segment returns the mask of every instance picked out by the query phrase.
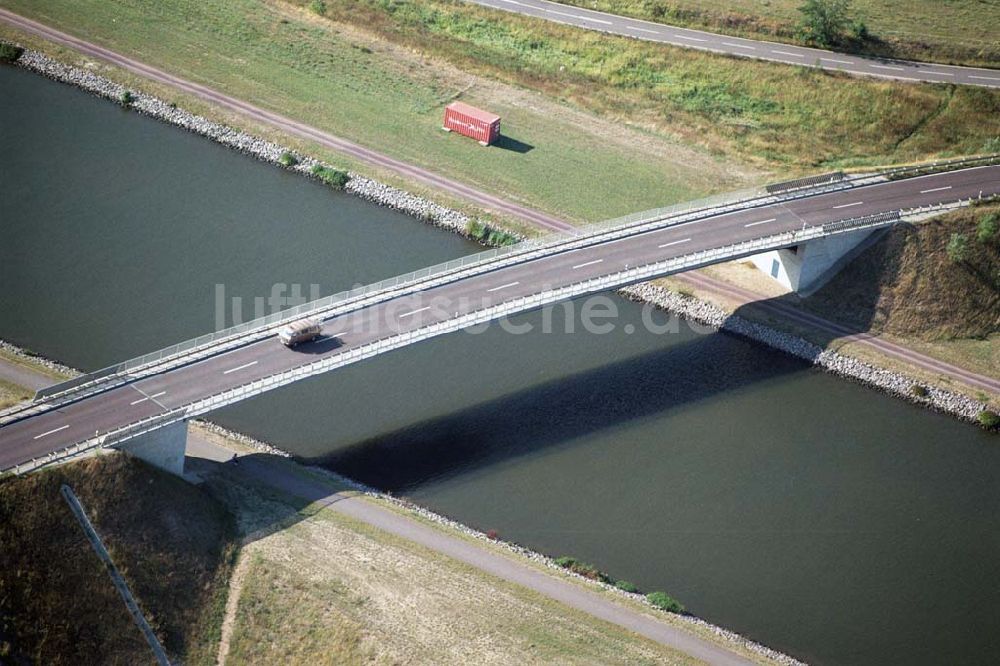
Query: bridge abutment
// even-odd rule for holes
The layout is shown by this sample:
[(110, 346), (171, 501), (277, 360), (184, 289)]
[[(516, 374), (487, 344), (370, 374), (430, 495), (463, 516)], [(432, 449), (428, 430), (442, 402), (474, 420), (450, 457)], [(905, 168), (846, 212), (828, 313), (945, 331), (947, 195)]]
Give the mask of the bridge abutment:
[(790, 290), (804, 296), (811, 294), (824, 284), (854, 258), (881, 237), (885, 229), (866, 229), (815, 239), (791, 248), (775, 250), (749, 257), (756, 267)]
[(185, 420), (158, 429), (131, 439), (113, 447), (119, 450), (127, 452), (160, 469), (179, 476), (183, 476), (184, 470), (184, 462), (187, 439), (187, 421)]

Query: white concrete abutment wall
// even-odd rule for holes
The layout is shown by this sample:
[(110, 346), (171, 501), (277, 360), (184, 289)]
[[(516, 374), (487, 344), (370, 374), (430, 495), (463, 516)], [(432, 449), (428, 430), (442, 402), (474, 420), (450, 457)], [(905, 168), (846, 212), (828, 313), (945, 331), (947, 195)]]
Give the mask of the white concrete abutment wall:
[(804, 296), (808, 295), (823, 285), (848, 263), (882, 236), (887, 229), (864, 229), (815, 239), (791, 248), (775, 250), (752, 256), (750, 260), (755, 266), (788, 289)]
[(188, 422), (183, 420), (135, 437), (112, 447), (121, 451), (126, 452), (139, 458), (151, 465), (168, 472), (183, 477), (185, 452), (187, 443), (187, 430)]

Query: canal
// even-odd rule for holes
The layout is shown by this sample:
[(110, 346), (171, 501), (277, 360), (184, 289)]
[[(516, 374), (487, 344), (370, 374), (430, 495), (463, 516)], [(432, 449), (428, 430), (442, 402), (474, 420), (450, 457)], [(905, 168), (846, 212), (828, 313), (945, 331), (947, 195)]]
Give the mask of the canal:
[[(536, 330), (515, 336), (494, 326), (482, 333), (449, 335), (280, 390), (214, 414), (212, 419), (470, 524), (554, 556), (572, 554), (646, 590), (665, 589), (700, 616), (816, 664), (991, 664), (1000, 650), (1000, 530), (1000, 445), (979, 430), (814, 370), (801, 362), (725, 334), (697, 332), (682, 322), (673, 333), (653, 334), (642, 325), (641, 306), (611, 296), (620, 316), (609, 334), (569, 333), (560, 325), (544, 333), (539, 312), (517, 318)], [(0, 69), (0, 337), (88, 371), (214, 329), (222, 284), (227, 314), (236, 295), (250, 317), (254, 297), (270, 297), (275, 284), (317, 286), (325, 294), (475, 251), (476, 245), (259, 162), (22, 70)]]

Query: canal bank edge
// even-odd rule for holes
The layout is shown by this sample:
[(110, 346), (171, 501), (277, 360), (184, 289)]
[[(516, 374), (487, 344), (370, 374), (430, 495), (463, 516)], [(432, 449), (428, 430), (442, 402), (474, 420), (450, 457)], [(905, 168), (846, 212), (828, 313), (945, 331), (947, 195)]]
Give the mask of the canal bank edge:
[[(647, 303), (714, 328), (741, 336), (800, 358), (836, 375), (864, 384), (915, 404), (957, 417), (970, 423), (978, 423), (978, 415), (989, 407), (986, 403), (958, 393), (923, 384), (907, 376), (820, 347), (798, 336), (733, 315), (711, 303), (674, 293), (658, 285), (647, 283), (618, 290), (629, 300)], [(285, 147), (191, 113), (151, 95), (130, 90), (125, 86), (83, 69), (59, 62), (35, 50), (25, 49), (16, 65), (56, 81), (68, 84), (120, 104), (124, 93), (130, 94), (129, 107), (140, 113), (198, 134), (264, 162), (311, 177), (313, 166), (331, 167), (308, 156), (300, 156), (296, 164), (286, 167), (281, 156), (293, 152)], [(469, 232), (472, 219), (468, 215), (351, 171), (344, 191), (370, 202), (405, 213), (419, 220), (481, 242)], [(499, 228), (518, 237), (518, 233)]]
[[(337, 168), (306, 156), (298, 155), (295, 151), (194, 114), (146, 93), (139, 92), (83, 69), (59, 62), (37, 51), (25, 49), (15, 65), (55, 81), (71, 85), (102, 98), (122, 104), (127, 95), (127, 106), (134, 111), (202, 136), (264, 162), (314, 178), (313, 168), (317, 166), (332, 169)], [(370, 202), (405, 213), (426, 222), (474, 239), (469, 232), (470, 216), (353, 172), (349, 172), (350, 177), (342, 190)], [(288, 167), (281, 161), (284, 154), (294, 154), (298, 161)]]

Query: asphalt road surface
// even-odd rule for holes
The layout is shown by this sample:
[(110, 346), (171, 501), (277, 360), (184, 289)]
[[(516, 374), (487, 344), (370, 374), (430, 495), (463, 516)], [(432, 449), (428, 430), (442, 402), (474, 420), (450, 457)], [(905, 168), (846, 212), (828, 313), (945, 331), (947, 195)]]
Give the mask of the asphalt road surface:
[(718, 215), (612, 241), (605, 241), (462, 279), (417, 293), (393, 299), (326, 320), (324, 339), (288, 350), (274, 338), (260, 341), (76, 401), (65, 406), (8, 424), (0, 430), (0, 471), (127, 424), (183, 406), (246, 383), (316, 361), (393, 334), (416, 329), (463, 314), (541, 291), (700, 251), (813, 225), (895, 210), (1000, 194), (1000, 166), (989, 166), (881, 183)]
[(788, 64), (810, 66), (859, 75), (906, 81), (949, 83), (993, 87), (1000, 87), (1000, 70), (946, 65), (846, 54), (814, 48), (734, 37), (696, 30), (681, 28), (580, 8), (546, 0), (468, 0), (480, 5), (578, 27), (681, 47)]

